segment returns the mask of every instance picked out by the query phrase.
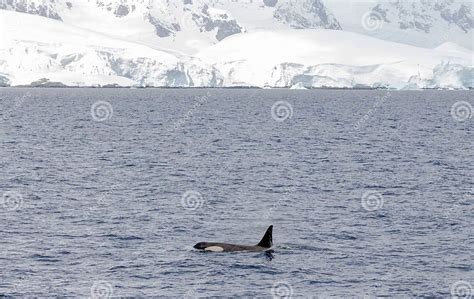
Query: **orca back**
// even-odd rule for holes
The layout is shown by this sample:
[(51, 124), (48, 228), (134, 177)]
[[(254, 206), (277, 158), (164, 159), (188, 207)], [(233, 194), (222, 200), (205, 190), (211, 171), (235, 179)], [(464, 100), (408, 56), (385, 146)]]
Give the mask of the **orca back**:
[(261, 240), (257, 245), (242, 245), (225, 243), (207, 242), (201, 242), (194, 245), (194, 248), (206, 251), (217, 252), (221, 252), (226, 251), (224, 252), (241, 251), (263, 251), (268, 249), (272, 247), (273, 245), (272, 235), (273, 225), (268, 227), (268, 228), (265, 234)]

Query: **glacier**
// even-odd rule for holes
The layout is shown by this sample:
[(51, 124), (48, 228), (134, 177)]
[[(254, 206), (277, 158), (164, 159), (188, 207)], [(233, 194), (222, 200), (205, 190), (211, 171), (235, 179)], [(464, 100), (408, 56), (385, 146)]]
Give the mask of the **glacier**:
[[(148, 34), (141, 35), (145, 27), (132, 14), (145, 8), (136, 6), (125, 9), (115, 6), (110, 10), (115, 14), (107, 29), (98, 25), (91, 19), (78, 20), (80, 14), (72, 14), (68, 8), (47, 7), (38, 12), (28, 14), (13, 10), (0, 9), (0, 86), (93, 86), (178, 87), (227, 87), (246, 86), (272, 88), (380, 88), (407, 89), (433, 88), (464, 89), (473, 88), (473, 51), (450, 41), (432, 49), (394, 42), (344, 30), (331, 13), (319, 4), (315, 6), (308, 5), (309, 11), (294, 8), (285, 17), (291, 27), (277, 26), (273, 29), (267, 24), (260, 29), (255, 24), (253, 15), (243, 18), (235, 7), (242, 2), (236, 2), (226, 7), (232, 14), (218, 7), (224, 3), (217, 0), (216, 7), (200, 8), (198, 15), (192, 8), (198, 4), (176, 4), (175, 10), (185, 9), (178, 21), (175, 15), (168, 15), (166, 23), (159, 15), (166, 15), (168, 11), (156, 12), (157, 7), (148, 7), (155, 19), (155, 25), (148, 24)], [(171, 35), (163, 39), (148, 39), (149, 35), (163, 29)], [(73, 2), (76, 9), (89, 9), (91, 4), (87, 2)], [(312, 12), (319, 15), (307, 26), (320, 28), (303, 29)], [(283, 7), (271, 7), (272, 1), (267, 1), (261, 12)], [(131, 17), (126, 29), (116, 20)], [(117, 4), (114, 0), (106, 0), (107, 5)], [(176, 44), (170, 43), (170, 38), (177, 38)], [(112, 27), (123, 29), (113, 33)], [(191, 23), (186, 17), (194, 17)], [(202, 36), (195, 32), (205, 31)], [(276, 22), (271, 13), (271, 22)], [(183, 43), (193, 48), (182, 47)], [(46, 0), (40, 0), (44, 3), (51, 4)], [(249, 1), (248, 6), (256, 5)], [(192, 27), (201, 21), (198, 27)]]
[(9, 11), (0, 11), (0, 25), (2, 29), (0, 37), (0, 78), (4, 85), (29, 85), (34, 82), (59, 82), (68, 86), (100, 86), (113, 84), (120, 86), (181, 87), (192, 87), (221, 86), (222, 80), (217, 70), (201, 61), (193, 57), (164, 49), (160, 50), (69, 25), (58, 21), (34, 15), (30, 15)]
[[(435, 49), (428, 49), (376, 39), (372, 37), (350, 32), (318, 29), (319, 30), (300, 30), (264, 31), (234, 35), (221, 42), (198, 53), (197, 57), (215, 66), (223, 76), (225, 86), (240, 85), (266, 87), (290, 87), (296, 85), (312, 88), (332, 87), (337, 88), (391, 88), (395, 89), (420, 88), (450, 88), (463, 89), (472, 88), (473, 66), (473, 52), (458, 46), (442, 47)], [(439, 79), (448, 74), (450, 78), (449, 83)]]

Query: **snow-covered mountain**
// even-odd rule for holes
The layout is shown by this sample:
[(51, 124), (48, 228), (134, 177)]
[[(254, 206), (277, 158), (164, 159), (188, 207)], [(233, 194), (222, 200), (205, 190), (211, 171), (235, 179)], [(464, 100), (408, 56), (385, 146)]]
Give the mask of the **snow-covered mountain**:
[[(326, 8), (321, 0), (299, 0), (295, 7), (293, 0), (267, 0), (263, 1), (241, 0), (182, 0), (178, 1), (162, 0), (0, 0), (0, 9), (11, 10), (55, 19), (71, 25), (144, 44), (151, 47), (166, 48), (185, 53), (192, 54), (220, 41), (228, 36), (246, 31), (246, 26), (252, 29), (262, 26), (267, 29), (300, 28), (317, 28), (340, 29), (340, 26), (335, 18)], [(262, 20), (263, 15), (269, 20)], [(239, 18), (235, 19), (234, 11)]]
[(335, 0), (141, 0), (0, 0), (0, 9), (12, 10), (60, 20), (71, 25), (144, 44), (151, 47), (166, 48), (185, 53), (193, 54), (234, 34), (258, 30), (299, 29), (313, 29), (318, 28), (351, 31), (369, 35), (379, 38), (424, 47), (433, 48), (447, 42), (454, 42), (468, 49), (473, 49), (473, 31), (472, 2), (461, 0), (374, 0), (357, 1)]
[(0, 0), (0, 85), (41, 84), (55, 82), (76, 86), (112, 84), (146, 86), (224, 86), (246, 85), (265, 86), (350, 87), (354, 86), (408, 88), (431, 87), (462, 88), (472, 87), (473, 46), (471, 5), (455, 0), (390, 0), (343, 1), (338, 0)]
[[(401, 89), (408, 88), (460, 88), (473, 87), (474, 70), (472, 60), (472, 51), (451, 45), (446, 45), (434, 50), (385, 41), (350, 32), (329, 30), (286, 30), (282, 31), (266, 31), (235, 35), (199, 53), (197, 57), (214, 64), (223, 76), (225, 85), (237, 84), (242, 85), (280, 87), (289, 87), (294, 85), (308, 87), (338, 87), (342, 88), (361, 87), (377, 88), (382, 87)], [(448, 73), (453, 78), (446, 82), (439, 79), (443, 72)]]
[(434, 48), (446, 42), (454, 42), (464, 47), (472, 50), (474, 46), (473, 34), (474, 24), (472, 13), (473, 2), (460, 0), (374, 0), (360, 1), (326, 0), (326, 6), (333, 11), (344, 30), (356, 32), (387, 40), (414, 45), (419, 47)]
[(57, 2), (49, 0), (33, 0), (29, 1), (25, 0), (0, 0), (0, 9), (13, 10), (19, 12), (37, 15), (54, 19), (62, 20), (57, 11)]
[(7, 85), (22, 85), (58, 82), (71, 86), (87, 86), (113, 84), (128, 86), (169, 86), (173, 87), (206, 86), (220, 86), (222, 80), (212, 65), (206, 64), (195, 58), (167, 50), (153, 48), (69, 25), (58, 21), (37, 16), (8, 11), (0, 11), (0, 25), (2, 29), (0, 37), (0, 84)]

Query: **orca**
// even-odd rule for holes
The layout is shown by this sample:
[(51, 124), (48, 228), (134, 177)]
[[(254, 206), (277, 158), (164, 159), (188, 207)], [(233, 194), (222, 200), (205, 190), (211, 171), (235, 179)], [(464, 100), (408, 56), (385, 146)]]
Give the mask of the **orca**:
[(273, 245), (272, 235), (273, 225), (268, 227), (268, 228), (265, 234), (261, 240), (257, 245), (242, 245), (225, 243), (207, 242), (200, 242), (193, 246), (195, 247), (193, 248), (209, 252), (226, 252), (247, 251), (254, 252), (265, 251), (269, 250)]

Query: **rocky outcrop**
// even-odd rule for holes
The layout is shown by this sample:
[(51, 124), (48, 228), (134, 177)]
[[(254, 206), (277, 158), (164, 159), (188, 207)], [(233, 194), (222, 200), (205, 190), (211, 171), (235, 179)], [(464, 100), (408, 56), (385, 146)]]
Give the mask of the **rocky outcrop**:
[(341, 26), (332, 13), (330, 13), (321, 0), (302, 0), (296, 5), (290, 1), (285, 2), (276, 7), (274, 18), (284, 23), (288, 24), (294, 28), (299, 29), (322, 28), (327, 29), (342, 30)]
[(12, 10), (14, 11), (36, 15), (50, 18), (58, 20), (62, 20), (60, 16), (56, 10), (56, 5), (55, 1), (47, 0), (0, 0), (0, 9)]
[(194, 13), (193, 15), (193, 19), (199, 27), (201, 31), (210, 31), (217, 30), (216, 36), (215, 36), (218, 41), (220, 41), (229, 36), (235, 34), (243, 32), (243, 28), (238, 24), (236, 20), (231, 18), (225, 11), (216, 10), (211, 8), (206, 4), (201, 10), (200, 14)]
[(474, 23), (472, 15), (472, 8), (466, 4), (460, 3), (456, 3), (452, 0), (442, 0), (436, 1), (420, 0), (412, 1), (399, 0), (395, 1), (382, 1), (374, 7), (372, 11), (377, 15), (383, 18), (384, 22), (398, 22), (400, 30), (413, 30), (426, 33), (430, 33), (433, 27), (438, 23), (444, 21), (446, 26), (455, 26), (464, 32), (467, 33), (474, 28)]

